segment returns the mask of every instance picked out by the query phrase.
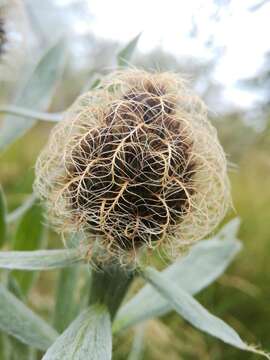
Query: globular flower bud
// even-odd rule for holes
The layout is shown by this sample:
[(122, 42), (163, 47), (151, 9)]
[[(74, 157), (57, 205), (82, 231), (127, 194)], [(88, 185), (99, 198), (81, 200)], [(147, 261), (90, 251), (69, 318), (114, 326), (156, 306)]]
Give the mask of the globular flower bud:
[(146, 248), (165, 250), (174, 256), (179, 254), (191, 244), (209, 234), (218, 224), (227, 210), (230, 198), (225, 156), (217, 137), (216, 131), (207, 119), (207, 110), (203, 102), (188, 90), (184, 81), (175, 74), (167, 73), (150, 73), (137, 70), (118, 71), (104, 79), (98, 88), (81, 96), (66, 114), (65, 119), (53, 129), (48, 144), (41, 154), (37, 162), (35, 188), (36, 192), (46, 203), (50, 220), (61, 233), (66, 234), (81, 232), (84, 236), (84, 244), (104, 262), (113, 259), (122, 263), (136, 261), (141, 250)]

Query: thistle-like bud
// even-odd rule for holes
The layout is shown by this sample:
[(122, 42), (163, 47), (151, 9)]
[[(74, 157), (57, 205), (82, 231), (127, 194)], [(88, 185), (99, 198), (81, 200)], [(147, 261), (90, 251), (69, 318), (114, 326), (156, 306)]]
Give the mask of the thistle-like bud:
[(137, 260), (140, 251), (144, 248), (166, 250), (173, 255), (177, 255), (192, 243), (202, 238), (214, 229), (223, 217), (228, 207), (230, 197), (225, 155), (218, 141), (216, 132), (207, 119), (207, 111), (204, 103), (187, 89), (184, 81), (175, 74), (167, 73), (152, 73), (136, 70), (128, 70), (114, 73), (105, 79), (98, 88), (81, 96), (67, 113), (65, 119), (53, 129), (48, 144), (41, 154), (37, 162), (35, 188), (36, 192), (46, 203), (50, 220), (61, 233), (66, 234), (81, 232), (84, 236), (84, 242), (100, 261), (108, 261), (112, 259), (124, 263)]

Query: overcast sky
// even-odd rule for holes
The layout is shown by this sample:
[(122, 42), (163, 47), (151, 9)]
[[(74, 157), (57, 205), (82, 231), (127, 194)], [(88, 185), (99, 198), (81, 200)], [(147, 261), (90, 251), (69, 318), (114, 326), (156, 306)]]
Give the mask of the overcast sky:
[[(210, 59), (213, 55), (212, 51), (205, 44), (212, 33), (212, 42), (223, 51), (220, 63), (215, 74), (217, 80), (225, 84), (225, 94), (226, 98), (246, 108), (257, 96), (249, 92), (240, 90), (235, 84), (237, 80), (254, 75), (263, 63), (264, 55), (270, 48), (269, 36), (270, 32), (270, 1), (255, 11), (249, 10), (261, 1), (245, 0), (223, 1), (227, 6), (220, 5), (221, 1), (201, 0), (137, 0), (133, 1), (121, 0), (89, 0), (89, 9), (94, 17), (91, 21), (91, 29), (95, 34), (104, 38), (126, 42), (142, 31), (142, 35), (139, 44), (139, 50), (148, 51), (158, 45), (178, 56), (189, 55)], [(197, 35), (193, 38), (189, 37), (190, 32)]]

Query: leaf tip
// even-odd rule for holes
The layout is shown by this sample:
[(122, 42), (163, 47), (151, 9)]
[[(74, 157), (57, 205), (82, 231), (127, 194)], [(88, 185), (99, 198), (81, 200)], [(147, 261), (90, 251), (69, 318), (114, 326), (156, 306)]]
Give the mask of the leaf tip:
[(247, 351), (248, 351), (253, 353), (264, 357), (265, 358), (270, 360), (270, 353), (265, 351), (264, 350), (259, 348), (259, 346), (250, 344), (250, 345), (247, 344), (246, 352)]

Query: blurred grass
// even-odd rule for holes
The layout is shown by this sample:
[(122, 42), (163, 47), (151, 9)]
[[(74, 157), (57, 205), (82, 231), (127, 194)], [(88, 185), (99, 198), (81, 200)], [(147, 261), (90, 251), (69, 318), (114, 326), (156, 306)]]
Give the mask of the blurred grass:
[(0, 175), (0, 182), (2, 185), (8, 198), (8, 206), (10, 210), (19, 205), (26, 196), (32, 192), (32, 185), (34, 177), (34, 171), (35, 161), (40, 151), (46, 142), (47, 140), (51, 125), (43, 123), (36, 126), (22, 138), (17, 141), (3, 153), (0, 153), (0, 166), (1, 170)]
[[(269, 155), (270, 143), (269, 128), (262, 134), (256, 134), (244, 126), (239, 119), (232, 118), (218, 124), (220, 131), (220, 136), (231, 162), (236, 162), (237, 168), (230, 173), (235, 211), (228, 216), (240, 215), (242, 221), (239, 237), (243, 241), (244, 247), (241, 253), (225, 275), (216, 283), (199, 295), (199, 300), (211, 311), (225, 320), (237, 330), (243, 339), (251, 343), (259, 344), (265, 349), (270, 351), (269, 331), (270, 315), (269, 301), (270, 297), (270, 189), (269, 185), (270, 173), (270, 159)], [(236, 350), (218, 341), (200, 333), (192, 328), (173, 313), (160, 320), (156, 320), (148, 324), (146, 330), (146, 346), (143, 359), (148, 360), (170, 359), (235, 360), (246, 360), (257, 359), (257, 356)], [(34, 174), (34, 164), (37, 156), (47, 139), (50, 128), (48, 124), (40, 124), (13, 145), (4, 153), (0, 155), (0, 181), (7, 195), (9, 210), (15, 209), (31, 191)], [(34, 308), (38, 308), (45, 314), (52, 310), (54, 295), (51, 288), (55, 286), (57, 272), (41, 273), (39, 284), (31, 292), (29, 299)], [(115, 341), (115, 359), (126, 359), (131, 345), (129, 332)], [(61, 246), (59, 239), (55, 241), (55, 237), (51, 237), (50, 246), (57, 247)]]

